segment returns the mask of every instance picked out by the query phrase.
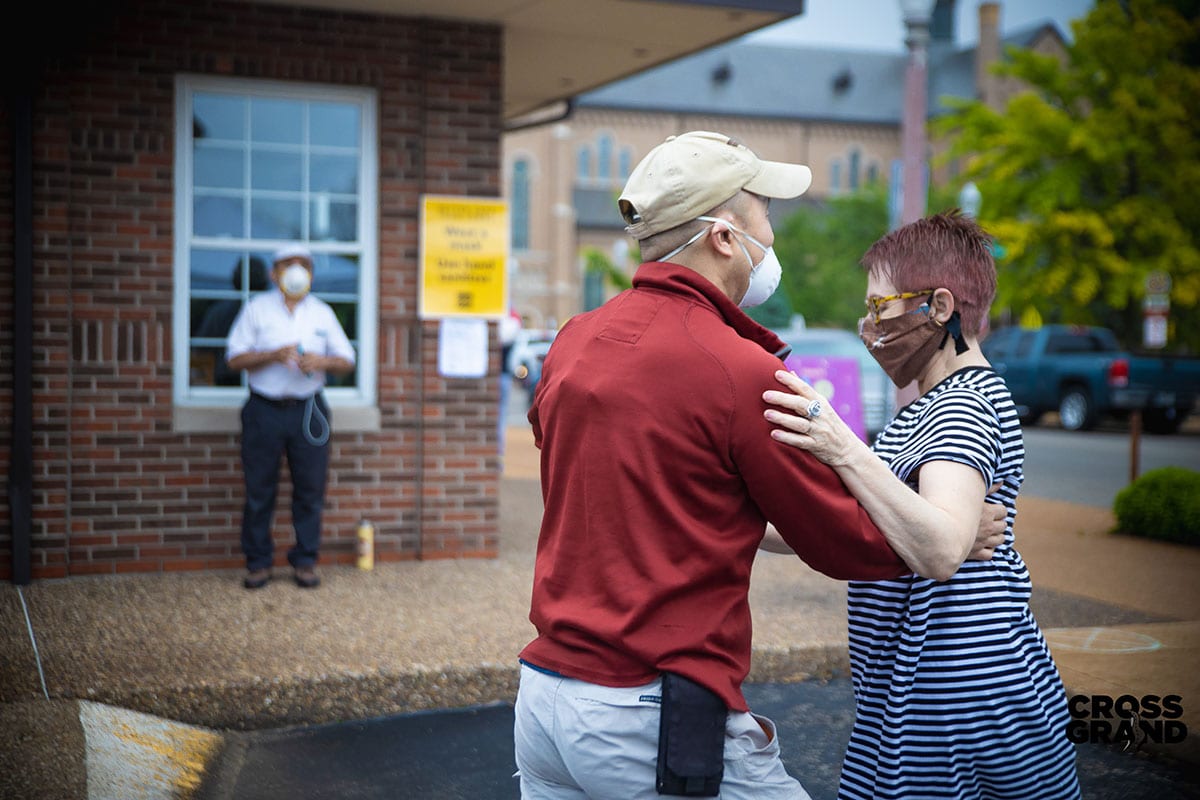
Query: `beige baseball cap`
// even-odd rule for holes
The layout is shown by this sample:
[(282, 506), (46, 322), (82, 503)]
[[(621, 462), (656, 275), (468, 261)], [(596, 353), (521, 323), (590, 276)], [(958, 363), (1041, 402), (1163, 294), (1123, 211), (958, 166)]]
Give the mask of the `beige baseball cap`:
[(618, 201), (619, 210), (627, 224), (626, 231), (637, 241), (686, 223), (722, 204), (742, 190), (766, 197), (783, 199), (797, 197), (809, 188), (812, 178), (811, 169), (803, 165), (762, 160), (740, 142), (722, 134), (705, 131), (694, 131), (669, 138), (655, 148), (635, 167)]

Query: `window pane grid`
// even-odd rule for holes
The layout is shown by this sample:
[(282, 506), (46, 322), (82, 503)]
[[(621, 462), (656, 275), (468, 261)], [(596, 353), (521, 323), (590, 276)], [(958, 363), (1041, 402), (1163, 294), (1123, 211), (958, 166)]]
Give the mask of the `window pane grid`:
[[(189, 270), (187, 338), (190, 355), (188, 386), (195, 398), (222, 392), (208, 387), (244, 387), (245, 375), (221, 374), (228, 329), (242, 304), (263, 289), (244, 286), (245, 267), (235, 268), (232, 286), (227, 267), (248, 254), (264, 263), (275, 246), (297, 241), (308, 243), (317, 261), (312, 294), (331, 304), (357, 349), (363, 245), (361, 231), (362, 101), (342, 102), (270, 95), (261, 91), (241, 93), (198, 91), (191, 95), (191, 228), (189, 237), (192, 265)], [(353, 388), (359, 384), (357, 372), (329, 384)], [(333, 251), (324, 243), (339, 244)]]

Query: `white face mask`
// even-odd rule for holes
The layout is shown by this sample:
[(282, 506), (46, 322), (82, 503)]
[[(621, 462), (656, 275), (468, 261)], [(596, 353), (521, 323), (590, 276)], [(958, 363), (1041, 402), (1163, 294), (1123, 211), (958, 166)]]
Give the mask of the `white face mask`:
[[(735, 232), (748, 239), (764, 252), (763, 258), (756, 264), (745, 245), (738, 241), (739, 245), (751, 266), (750, 282), (746, 292), (738, 305), (742, 308), (748, 308), (762, 304), (773, 295), (781, 281), (782, 267), (772, 247), (766, 247), (757, 240), (728, 221), (706, 216), (701, 216), (696, 219), (716, 223), (723, 223)], [(700, 239), (709, 229), (705, 228), (692, 237), (685, 243), (657, 260), (667, 261)]]
[(280, 279), (280, 287), (289, 298), (298, 299), (307, 294), (311, 286), (311, 277), (307, 269), (299, 264), (292, 264), (285, 269)]
[[(762, 260), (752, 268), (750, 282), (747, 292), (739, 303), (739, 307), (747, 308), (759, 305), (771, 297), (780, 284), (782, 275), (782, 267), (772, 247), (764, 248), (765, 254)], [(746, 236), (758, 244), (753, 238)]]

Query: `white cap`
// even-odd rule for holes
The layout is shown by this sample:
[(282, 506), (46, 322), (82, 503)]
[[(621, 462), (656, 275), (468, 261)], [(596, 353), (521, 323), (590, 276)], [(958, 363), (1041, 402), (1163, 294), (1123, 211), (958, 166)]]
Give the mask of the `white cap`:
[(313, 263), (313, 257), (311, 251), (304, 245), (294, 243), (283, 246), (275, 251), (272, 258), (272, 265), (277, 264), (285, 260), (298, 257), (306, 258), (310, 265)]
[(620, 213), (627, 223), (626, 231), (637, 240), (677, 227), (717, 207), (743, 190), (768, 198), (794, 198), (805, 192), (811, 184), (812, 174), (808, 166), (762, 160), (746, 147), (728, 136), (706, 131), (694, 131), (669, 138), (655, 148), (635, 167), (618, 201)]

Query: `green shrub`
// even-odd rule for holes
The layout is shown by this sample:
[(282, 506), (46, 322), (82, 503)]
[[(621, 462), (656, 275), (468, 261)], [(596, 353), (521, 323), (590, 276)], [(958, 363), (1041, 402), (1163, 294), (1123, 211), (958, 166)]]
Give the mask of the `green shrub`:
[(1114, 501), (1114, 512), (1117, 522), (1117, 531), (1126, 534), (1200, 546), (1200, 472), (1180, 467), (1163, 467), (1146, 472), (1117, 494)]

